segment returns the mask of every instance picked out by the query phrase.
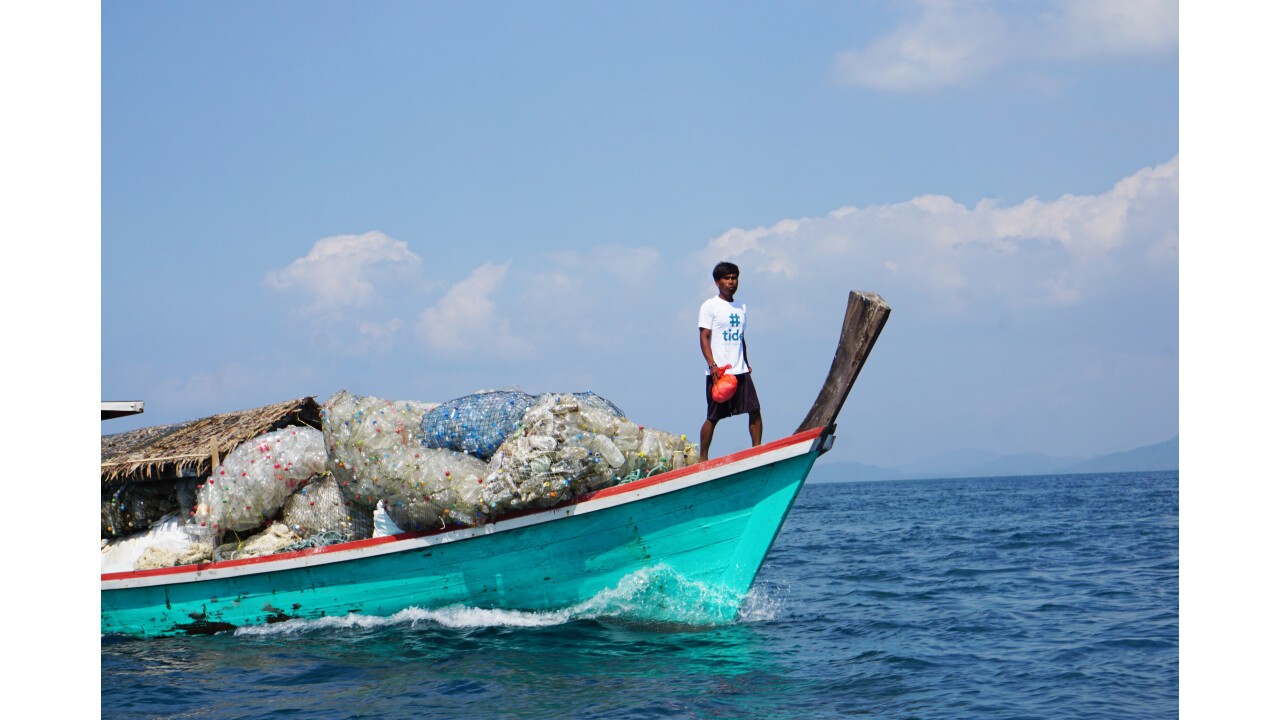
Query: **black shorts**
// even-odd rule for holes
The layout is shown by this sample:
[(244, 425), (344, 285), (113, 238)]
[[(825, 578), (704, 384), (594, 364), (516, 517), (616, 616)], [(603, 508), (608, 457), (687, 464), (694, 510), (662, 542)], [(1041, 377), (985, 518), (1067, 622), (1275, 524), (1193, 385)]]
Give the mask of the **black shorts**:
[(706, 377), (707, 420), (715, 421), (736, 415), (760, 411), (760, 405), (750, 372), (736, 375), (738, 381), (737, 388), (733, 396), (724, 403), (718, 403), (713, 400), (711, 393), (713, 382), (710, 373)]

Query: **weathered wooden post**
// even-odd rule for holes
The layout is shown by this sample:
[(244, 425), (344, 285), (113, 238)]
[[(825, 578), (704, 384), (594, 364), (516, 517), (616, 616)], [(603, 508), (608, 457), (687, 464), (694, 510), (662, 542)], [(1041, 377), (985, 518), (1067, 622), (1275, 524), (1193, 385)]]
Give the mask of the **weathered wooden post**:
[(834, 422), (867, 357), (874, 345), (892, 310), (878, 294), (851, 290), (841, 334), (831, 368), (818, 396), (805, 419), (797, 429), (797, 433), (820, 427), (825, 427), (823, 447), (827, 447), (825, 439), (834, 432)]

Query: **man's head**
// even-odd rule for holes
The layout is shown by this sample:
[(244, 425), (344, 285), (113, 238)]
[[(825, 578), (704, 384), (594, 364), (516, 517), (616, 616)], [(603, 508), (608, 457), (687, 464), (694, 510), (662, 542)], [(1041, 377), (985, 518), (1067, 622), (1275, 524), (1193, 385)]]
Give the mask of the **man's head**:
[(739, 276), (739, 270), (737, 265), (726, 261), (720, 261), (713, 269), (712, 275), (721, 297), (726, 300), (732, 302), (738, 286)]
[(712, 272), (713, 280), (718, 281), (722, 278), (730, 274), (735, 275), (739, 275), (739, 269), (737, 265), (733, 263), (725, 261), (721, 261), (714, 267)]

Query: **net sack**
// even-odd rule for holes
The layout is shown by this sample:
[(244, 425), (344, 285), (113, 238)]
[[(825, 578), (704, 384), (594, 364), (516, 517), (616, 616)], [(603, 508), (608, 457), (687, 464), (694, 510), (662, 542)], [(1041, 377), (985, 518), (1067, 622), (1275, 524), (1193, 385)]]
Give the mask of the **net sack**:
[(570, 393), (570, 395), (579, 402), (580, 406), (604, 411), (616, 417), (625, 417), (625, 413), (617, 406), (607, 399), (588, 390), (589, 391)]
[(261, 527), (275, 517), (287, 497), (314, 477), (327, 471), (328, 460), (322, 432), (306, 426), (291, 426), (265, 434), (242, 444), (233, 450), (198, 489), (195, 507), (190, 514), (192, 523), (211, 535), (227, 531), (243, 532)]
[(445, 402), (423, 416), (421, 426), (422, 439), (427, 447), (452, 450), (467, 453), (485, 461), (489, 460), (504, 440), (515, 431), (524, 414), (535, 402), (534, 396), (515, 390), (478, 392)]
[(174, 490), (173, 483), (152, 481), (148, 482), (125, 482), (103, 487), (101, 493), (101, 538), (119, 538), (147, 530), (166, 515), (178, 512), (180, 508)]
[(286, 498), (279, 514), (279, 520), (299, 539), (324, 539), (326, 544), (372, 537), (373, 525), (373, 510), (352, 503), (344, 498), (339, 488), (337, 480), (331, 475), (327, 475), (304, 486)]
[(503, 443), (490, 461), (483, 488), (481, 508), (489, 518), (528, 508), (548, 507), (589, 492), (689, 464), (696, 458), (696, 449), (683, 438), (659, 431), (648, 430), (622, 417), (613, 404), (574, 394), (545, 394), (527, 411), (518, 430)]
[(411, 466), (424, 448), (420, 438), (420, 427), (424, 415), (434, 408), (436, 404), (407, 401), (390, 401), (371, 396), (358, 396), (344, 389), (332, 396), (322, 407), (322, 429), (329, 460), (329, 467), (344, 497), (355, 505), (372, 510), (379, 499), (387, 494), (386, 485), (412, 476)]
[(195, 505), (196, 489), (203, 481), (197, 478), (181, 478), (173, 480), (150, 480), (138, 482), (127, 481), (113, 483), (102, 488), (101, 496), (101, 535), (103, 539), (120, 538), (139, 532), (144, 532), (169, 515), (180, 514), (185, 518)]
[(403, 471), (382, 483), (382, 505), (389, 519), (403, 531), (420, 531), (442, 529), (449, 526), (469, 526), (485, 520), (482, 503), (482, 485), (487, 474), (487, 465), (469, 454), (445, 449), (419, 447), (411, 462), (404, 463)]

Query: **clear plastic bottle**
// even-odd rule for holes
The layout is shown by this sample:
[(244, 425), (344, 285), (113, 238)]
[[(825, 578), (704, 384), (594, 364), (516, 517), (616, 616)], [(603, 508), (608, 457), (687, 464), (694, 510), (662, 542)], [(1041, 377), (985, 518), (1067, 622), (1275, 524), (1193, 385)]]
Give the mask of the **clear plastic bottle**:
[(612, 468), (620, 468), (625, 462), (625, 456), (609, 438), (603, 435), (598, 434), (593, 437), (595, 448)]

